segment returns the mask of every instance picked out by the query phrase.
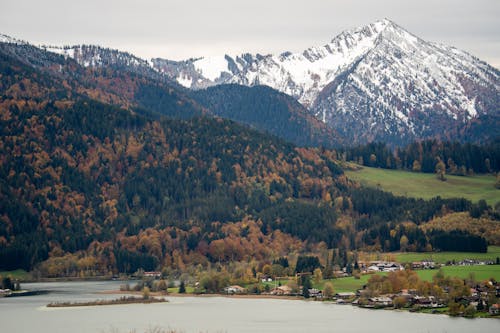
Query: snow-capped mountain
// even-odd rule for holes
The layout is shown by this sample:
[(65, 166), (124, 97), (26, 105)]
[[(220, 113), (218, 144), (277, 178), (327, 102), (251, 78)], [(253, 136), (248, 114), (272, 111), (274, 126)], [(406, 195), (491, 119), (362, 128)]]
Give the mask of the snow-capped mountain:
[(121, 66), (126, 67), (151, 67), (147, 61), (128, 53), (92, 45), (78, 45), (76, 46), (41, 46), (41, 48), (47, 51), (63, 55), (67, 58), (71, 58), (78, 62), (81, 66), (88, 67)]
[(246, 54), (234, 57), (227, 56), (192, 59), (179, 62), (153, 58), (154, 67), (188, 88), (199, 89), (225, 83), (234, 83), (251, 86), (256, 85), (266, 85), (292, 96), (304, 105), (317, 117), (354, 142), (379, 140), (401, 143), (420, 138), (446, 136), (454, 140), (463, 127), (485, 115), (492, 116), (498, 121), (500, 116), (499, 103), (499, 71), (465, 52), (451, 47), (425, 41), (413, 35), (391, 21), (386, 19), (359, 28), (343, 32), (323, 47), (312, 47), (300, 53), (285, 52), (279, 55), (254, 55)]
[(169, 78), (164, 75), (161, 75), (153, 68), (151, 63), (130, 53), (93, 45), (76, 45), (74, 46), (41, 46), (42, 49), (51, 52), (62, 55), (66, 58), (70, 58), (73, 59), (83, 67), (110, 67), (149, 76), (155, 79)]
[(226, 56), (201, 58), (178, 62), (160, 59), (152, 59), (153, 63), (156, 68), (170, 76), (174, 76), (178, 82), (189, 88), (198, 89), (222, 83), (235, 83), (245, 85), (267, 85), (296, 98), (306, 106), (311, 106), (321, 90), (334, 79), (341, 69), (347, 66), (364, 54), (373, 46), (375, 38), (386, 22), (381, 21), (374, 24), (352, 32), (344, 32), (330, 43), (320, 47), (312, 47), (301, 53), (285, 52), (279, 55), (258, 55), (245, 54), (234, 57)]
[(157, 72), (147, 60), (142, 59), (130, 53), (108, 48), (92, 45), (57, 46), (49, 45), (34, 45), (24, 41), (5, 35), (0, 34), (0, 43), (15, 44), (22, 47), (12, 48), (9, 50), (32, 65), (39, 67), (49, 66), (53, 63), (45, 58), (51, 58), (58, 55), (62, 56), (66, 59), (74, 59), (80, 66), (97, 68), (104, 67), (111, 67), (118, 69), (150, 76), (156, 79), (166, 79), (166, 76)]
[[(171, 82), (196, 90), (227, 83), (249, 86), (266, 85), (295, 98), (314, 116), (326, 124), (347, 141), (355, 144), (373, 141), (381, 141), (397, 144), (404, 144), (416, 139), (433, 138), (466, 141), (485, 141), (500, 136), (500, 125), (499, 70), (461, 50), (420, 39), (389, 20), (384, 19), (360, 28), (345, 31), (323, 46), (310, 48), (300, 53), (285, 52), (278, 55), (243, 54), (238, 56), (211, 57), (174, 61), (157, 58), (147, 61), (125, 52), (89, 45), (57, 47), (51, 46), (34, 46), (26, 42), (0, 34), (0, 45), (16, 44), (5, 49), (14, 56), (35, 67), (45, 67), (55, 71), (62, 71), (61, 63), (70, 57), (83, 67), (111, 67), (116, 70), (139, 74), (154, 81)], [(73, 68), (69, 68), (68, 75), (72, 74)]]
[(26, 44), (26, 42), (20, 40), (3, 34), (0, 34), (0, 43), (4, 43), (21, 44)]

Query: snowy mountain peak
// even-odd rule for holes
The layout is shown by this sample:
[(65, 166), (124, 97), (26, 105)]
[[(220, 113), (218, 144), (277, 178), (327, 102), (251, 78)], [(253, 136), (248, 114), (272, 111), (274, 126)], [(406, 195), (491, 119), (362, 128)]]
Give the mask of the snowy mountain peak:
[(119, 66), (130, 67), (134, 67), (141, 66), (150, 67), (150, 65), (147, 61), (125, 52), (93, 45), (76, 45), (72, 46), (41, 46), (44, 50), (62, 55), (67, 58), (71, 58), (78, 62), (81, 65), (85, 67)]
[(4, 43), (21, 44), (27, 44), (27, 43), (21, 40), (8, 36), (9, 35), (0, 34), (0, 43)]
[[(243, 54), (235, 57), (226, 56), (195, 59), (177, 62), (160, 59), (153, 59), (154, 67), (186, 87), (194, 89), (200, 89), (219, 84), (234, 83), (250, 86), (267, 85), (294, 97), (305, 106), (317, 117), (353, 141), (407, 141), (416, 138), (446, 135), (444, 128), (461, 127), (479, 117), (486, 115), (499, 116), (499, 71), (465, 52), (449, 47), (424, 41), (387, 18), (364, 26), (344, 31), (323, 46), (310, 47), (302, 52), (286, 52), (276, 55)], [(443, 124), (438, 131), (434, 123)]]
[(407, 43), (415, 43), (418, 39), (388, 19), (384, 19), (359, 28), (344, 31), (325, 45), (309, 48), (300, 53), (284, 52), (278, 55), (259, 55), (243, 54), (233, 58), (227, 55), (218, 57), (206, 57), (177, 62), (160, 59), (153, 59), (153, 64), (156, 69), (165, 73), (187, 88), (200, 89), (223, 83), (236, 83), (246, 85), (267, 85), (286, 93), (296, 98), (305, 106), (310, 107), (323, 88), (351, 64), (375, 47), (380, 39), (405, 39)]

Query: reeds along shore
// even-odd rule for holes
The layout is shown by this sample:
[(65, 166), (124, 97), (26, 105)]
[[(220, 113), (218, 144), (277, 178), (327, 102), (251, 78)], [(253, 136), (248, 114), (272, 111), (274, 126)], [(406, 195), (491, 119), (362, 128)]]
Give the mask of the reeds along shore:
[(134, 296), (124, 297), (126, 296), (120, 298), (111, 300), (99, 300), (87, 302), (59, 302), (49, 303), (46, 307), (70, 307), (91, 306), (110, 305), (131, 304), (135, 304), (139, 303), (144, 304), (168, 302), (165, 298), (159, 298), (151, 297), (147, 298), (132, 297)]

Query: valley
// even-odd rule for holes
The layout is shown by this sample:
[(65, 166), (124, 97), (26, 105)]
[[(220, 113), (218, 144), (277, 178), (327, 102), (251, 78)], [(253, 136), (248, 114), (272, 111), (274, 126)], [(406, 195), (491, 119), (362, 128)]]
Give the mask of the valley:
[[(132, 54), (95, 45), (39, 46), (4, 35), (0, 38), (0, 282), (7, 295), (18, 280), (41, 281), (92, 281), (96, 284), (137, 279), (137, 292), (155, 291), (215, 295), (234, 293), (265, 295), (290, 293), (305, 299), (336, 301), (343, 296), (332, 292), (359, 292), (360, 306), (402, 308), (417, 312), (432, 305), (453, 316), (488, 316), (498, 302), (500, 227), (499, 70), (465, 52), (421, 39), (390, 20), (386, 19), (340, 33), (324, 46), (273, 55), (248, 54), (176, 61), (157, 58), (147, 61)], [(418, 270), (412, 263), (432, 259), (439, 264), (454, 264), (464, 259), (482, 259), (471, 266), (446, 265), (439, 270)], [(157, 311), (167, 305), (150, 305)]]

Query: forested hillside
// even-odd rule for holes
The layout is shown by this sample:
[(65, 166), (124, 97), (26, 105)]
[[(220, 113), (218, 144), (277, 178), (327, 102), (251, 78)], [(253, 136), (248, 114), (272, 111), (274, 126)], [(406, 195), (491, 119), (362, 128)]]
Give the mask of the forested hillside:
[(422, 223), (451, 212), (471, 212), (485, 219), (496, 218), (491, 207), (473, 204), (463, 199), (434, 199), (429, 201), (401, 198), (376, 190), (363, 188), (345, 178), (335, 151), (319, 148), (300, 148), (277, 138), (224, 119), (209, 117), (206, 110), (177, 87), (134, 73), (110, 67), (85, 68), (61, 56), (44, 54), (21, 57), (22, 52), (38, 51), (0, 44), (0, 269), (35, 269), (43, 276), (80, 276), (159, 269), (186, 270), (194, 267), (203, 268), (212, 264), (254, 260), (262, 264), (290, 254), (314, 252), (321, 248), (341, 248), (343, 253), (356, 249), (383, 250), (419, 250), (438, 249), (452, 240), (474, 239), (478, 251), (484, 249), (486, 241), (483, 237), (464, 231), (443, 230), (436, 235), (421, 228)]
[(500, 138), (489, 143), (482, 145), (468, 143), (462, 144), (458, 142), (444, 142), (436, 140), (426, 140), (410, 144), (404, 147), (399, 147), (394, 150), (385, 144), (379, 142), (355, 147), (343, 148), (339, 149), (339, 153), (342, 159), (355, 162), (363, 165), (388, 169), (398, 169), (418, 172), (431, 173), (435, 173), (438, 164), (442, 163), (447, 173), (455, 175), (465, 176), (469, 174), (480, 173), (497, 173), (500, 169)]
[(206, 106), (212, 114), (246, 124), (282, 138), (299, 146), (313, 146), (334, 147), (343, 144), (342, 139), (331, 129), (310, 114), (307, 109), (291, 97), (266, 86), (249, 87), (232, 84), (233, 85), (221, 85), (202, 90), (193, 91), (192, 96), (202, 104)]

